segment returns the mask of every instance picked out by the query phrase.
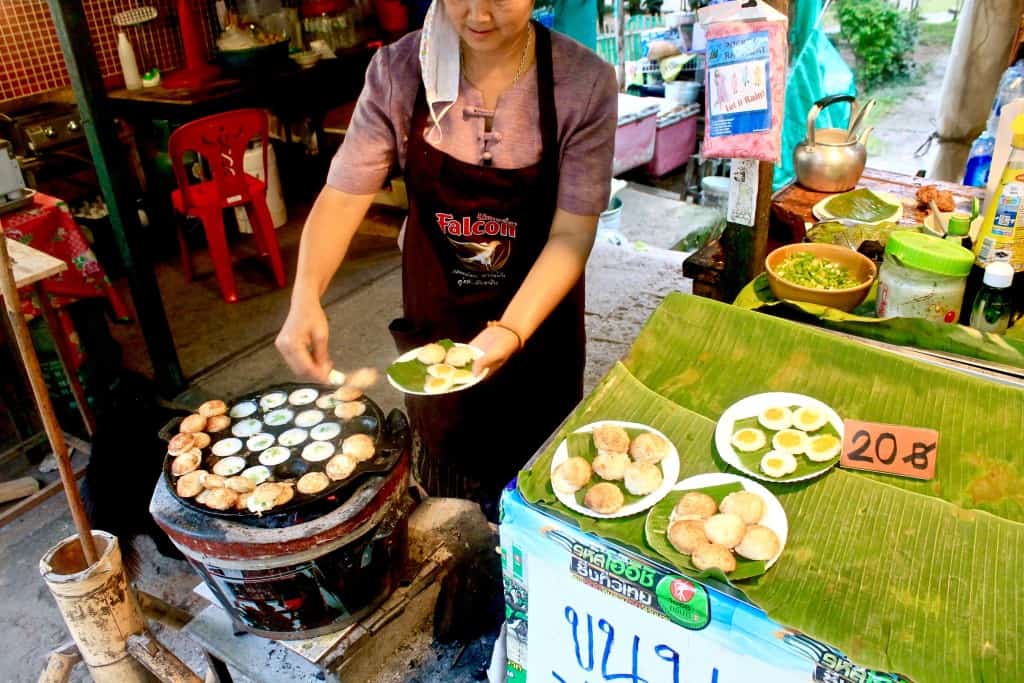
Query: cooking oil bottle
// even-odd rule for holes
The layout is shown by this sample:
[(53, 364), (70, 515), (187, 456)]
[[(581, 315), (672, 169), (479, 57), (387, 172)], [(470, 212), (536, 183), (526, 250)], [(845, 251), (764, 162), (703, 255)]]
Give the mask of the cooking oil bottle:
[(1012, 290), (1017, 312), (1024, 310), (1024, 115), (1015, 118), (1012, 127), (1012, 149), (1002, 173), (997, 192), (993, 196), (986, 209), (983, 223), (974, 244), (975, 266), (969, 279), (968, 289), (977, 292), (987, 264), (1002, 261), (1010, 263), (1015, 271)]

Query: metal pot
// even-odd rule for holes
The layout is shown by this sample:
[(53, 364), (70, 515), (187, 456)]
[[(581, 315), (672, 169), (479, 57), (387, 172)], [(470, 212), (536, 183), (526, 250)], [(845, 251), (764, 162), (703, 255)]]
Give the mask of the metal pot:
[(815, 103), (808, 114), (807, 127), (807, 139), (794, 148), (794, 168), (798, 183), (809, 189), (828, 193), (842, 192), (853, 189), (863, 173), (867, 156), (865, 144), (855, 136), (857, 131), (835, 128), (815, 129), (816, 118), (824, 108), (839, 102), (850, 102), (853, 109), (855, 98), (849, 95), (832, 95), (824, 98)]

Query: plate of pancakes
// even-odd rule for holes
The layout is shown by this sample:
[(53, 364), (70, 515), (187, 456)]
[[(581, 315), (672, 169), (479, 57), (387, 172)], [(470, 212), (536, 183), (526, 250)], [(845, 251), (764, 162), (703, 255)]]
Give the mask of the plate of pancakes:
[(552, 459), (550, 471), (552, 487), (559, 501), (575, 512), (595, 518), (620, 518), (643, 512), (666, 496), (678, 479), (680, 467), (678, 450), (663, 433), (647, 425), (625, 421), (607, 420), (592, 423), (579, 428), (560, 443)]

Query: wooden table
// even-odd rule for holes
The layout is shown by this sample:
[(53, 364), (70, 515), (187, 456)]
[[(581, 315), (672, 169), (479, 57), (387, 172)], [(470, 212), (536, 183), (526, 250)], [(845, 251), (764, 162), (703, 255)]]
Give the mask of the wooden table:
[(17, 241), (5, 238), (8, 251), (11, 257), (16, 286), (20, 289), (37, 283), (47, 278), (67, 270), (66, 263), (46, 253), (23, 244)]
[[(903, 208), (901, 223), (910, 224), (921, 223), (928, 211), (920, 208), (915, 195), (919, 188), (926, 185), (935, 185), (940, 190), (949, 190), (956, 197), (958, 208), (967, 208), (972, 197), (984, 198), (984, 189), (931, 180), (867, 168), (857, 186), (888, 193), (901, 201)], [(806, 235), (806, 223), (816, 221), (811, 208), (830, 194), (809, 190), (794, 183), (779, 190), (772, 199), (767, 252), (781, 245), (803, 241)], [(723, 301), (731, 301), (746, 282), (739, 282), (729, 270), (729, 255), (719, 240), (713, 240), (683, 263), (683, 275), (694, 280), (694, 294)]]
[[(954, 195), (959, 209), (969, 209), (970, 200), (975, 197), (983, 199), (985, 189), (964, 186), (958, 184), (931, 180), (873, 169), (866, 169), (857, 187), (888, 193), (901, 200), (903, 211), (902, 224), (921, 224), (929, 211), (919, 205), (915, 195), (920, 187), (934, 185), (940, 190), (949, 191)], [(805, 236), (806, 223), (816, 221), (811, 208), (831, 194), (809, 190), (794, 183), (778, 191), (772, 201), (771, 211), (772, 223), (769, 248), (772, 249), (771, 239), (775, 238), (779, 245), (802, 241)]]
[[(54, 340), (60, 362), (78, 407), (87, 431), (91, 435), (94, 428), (93, 416), (88, 407), (85, 394), (72, 362), (70, 351), (62, 341), (62, 336), (53, 332), (59, 323), (42, 287), (43, 280), (67, 270), (68, 266), (64, 261), (14, 240), (4, 238), (11, 261), (16, 287), (20, 289), (30, 286), (34, 287), (40, 301), (44, 319)], [(26, 499), (0, 512), (0, 526), (14, 519), (19, 515), (37, 505), (62, 489), (61, 481), (57, 480)], [(65, 435), (66, 441), (80, 450), (88, 452), (88, 445), (69, 435)], [(81, 476), (84, 472), (84, 466), (75, 469), (75, 476)], [(14, 338), (15, 334), (11, 329), (9, 337)]]

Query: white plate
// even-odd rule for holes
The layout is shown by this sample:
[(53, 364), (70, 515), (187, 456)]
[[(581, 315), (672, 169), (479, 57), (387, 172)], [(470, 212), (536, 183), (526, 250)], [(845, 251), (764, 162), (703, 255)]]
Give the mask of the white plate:
[[(858, 189), (869, 189), (882, 200), (887, 203), (898, 207), (897, 213), (891, 217), (867, 224), (875, 224), (885, 222), (897, 222), (903, 218), (903, 210), (902, 201), (897, 197), (889, 193), (869, 188), (855, 188)], [(837, 217), (825, 210), (825, 206), (835, 195), (844, 193), (836, 193), (826, 197), (817, 203), (812, 209), (814, 216), (821, 220), (826, 221)]]
[(719, 454), (726, 463), (756, 479), (778, 484), (790, 484), (815, 478), (828, 472), (838, 462), (837, 458), (831, 466), (814, 473), (791, 479), (774, 479), (759, 471), (753, 471), (745, 466), (736, 453), (731, 444), (734, 425), (736, 421), (758, 416), (762, 410), (774, 405), (810, 407), (818, 409), (826, 415), (828, 423), (835, 429), (840, 440), (844, 439), (843, 420), (831, 407), (816, 399), (800, 394), (781, 392), (770, 392), (748, 396), (729, 407), (723, 414), (717, 423), (715, 435), (715, 444)]
[[(616, 512), (610, 514), (598, 513), (578, 503), (574, 494), (568, 494), (555, 490), (556, 495), (563, 504), (574, 511), (590, 517), (606, 519), (627, 517), (647, 510), (666, 496), (678, 480), (680, 465), (678, 452), (674, 444), (661, 432), (647, 425), (623, 421), (607, 420), (589, 424), (577, 429), (575, 433), (591, 432), (597, 427), (605, 425), (615, 425), (628, 429), (642, 429), (656, 434), (669, 443), (672, 452), (660, 461), (663, 477), (663, 482), (655, 491), (636, 502), (625, 506)], [(569, 458), (567, 440), (563, 440), (559, 445), (553, 457), (550, 472), (553, 473), (555, 469)]]
[[(407, 394), (421, 396), (438, 396), (452, 393), (460, 391), (476, 385), (486, 377), (489, 371), (485, 369), (483, 373), (469, 382), (462, 384), (455, 384), (448, 391), (439, 393), (428, 393), (424, 391), (415, 391), (404, 387), (399, 384), (387, 373), (385, 373), (390, 384), (398, 391)], [(418, 347), (398, 357), (392, 364), (406, 362), (415, 360), (419, 347)], [(479, 358), (485, 354), (483, 350), (464, 343), (455, 343), (454, 346), (469, 349), (474, 355), (474, 359)]]
[(759, 524), (772, 530), (780, 540), (780, 551), (770, 560), (766, 564), (766, 569), (772, 567), (784, 551), (788, 536), (788, 521), (785, 511), (778, 499), (770, 491), (760, 484), (741, 476), (727, 473), (707, 473), (688, 478), (678, 483), (673, 489), (681, 491), (700, 489), (735, 482), (740, 482), (745, 490), (759, 495), (765, 503), (765, 513)]

